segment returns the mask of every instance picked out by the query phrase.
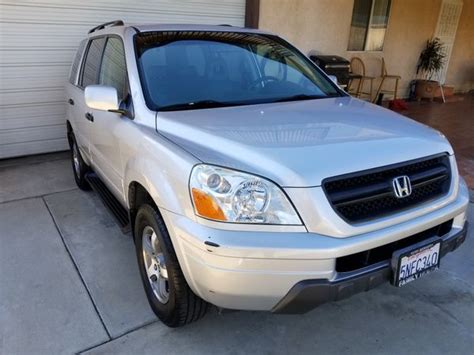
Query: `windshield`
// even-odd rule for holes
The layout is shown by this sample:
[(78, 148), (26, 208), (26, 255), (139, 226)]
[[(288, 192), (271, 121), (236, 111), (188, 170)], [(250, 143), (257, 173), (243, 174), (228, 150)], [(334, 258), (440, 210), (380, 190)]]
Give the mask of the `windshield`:
[(273, 102), (324, 98), (343, 95), (330, 80), (326, 79), (313, 64), (296, 50), (278, 37), (256, 34), (225, 32), (190, 32), (173, 31), (169, 32), (146, 32), (135, 36), (138, 64), (142, 83), (148, 106), (155, 110), (178, 110), (253, 104)]

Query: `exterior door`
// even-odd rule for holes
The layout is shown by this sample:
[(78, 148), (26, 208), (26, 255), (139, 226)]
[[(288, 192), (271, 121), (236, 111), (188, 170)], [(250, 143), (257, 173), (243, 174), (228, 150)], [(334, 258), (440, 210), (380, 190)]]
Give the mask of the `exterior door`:
[(69, 96), (67, 100), (72, 99), (74, 105), (68, 104), (71, 110), (74, 132), (77, 142), (82, 154), (90, 161), (90, 132), (92, 128), (92, 122), (86, 119), (85, 115), (88, 110), (88, 108), (85, 103), (84, 92), (85, 87), (89, 85), (93, 85), (98, 83), (98, 78), (102, 54), (106, 39), (105, 37), (100, 37), (89, 42), (85, 53), (79, 79), (77, 86), (68, 90)]
[[(123, 188), (122, 190), (123, 171), (120, 147), (120, 143), (117, 137), (119, 130), (128, 124), (128, 118), (117, 113), (95, 110), (88, 108), (88, 112), (93, 115), (93, 123), (90, 132), (90, 148), (92, 160), (94, 168), (112, 190), (118, 198), (122, 198)], [(117, 89), (119, 103), (128, 97), (128, 83), (123, 43), (121, 38), (113, 36), (107, 39), (104, 50), (98, 78), (98, 85), (112, 86)]]

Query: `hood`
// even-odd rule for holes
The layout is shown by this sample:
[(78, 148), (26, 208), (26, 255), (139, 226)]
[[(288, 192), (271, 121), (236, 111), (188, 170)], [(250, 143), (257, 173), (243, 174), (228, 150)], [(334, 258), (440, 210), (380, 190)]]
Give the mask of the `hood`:
[(324, 178), (405, 161), (443, 152), (453, 153), (451, 147), (445, 138), (435, 130), (381, 107), (350, 97), (325, 99), (208, 109), (157, 113), (157, 131), (183, 148), (203, 162), (236, 169), (263, 176), (274, 181), (284, 187), (302, 187), (319, 186)]

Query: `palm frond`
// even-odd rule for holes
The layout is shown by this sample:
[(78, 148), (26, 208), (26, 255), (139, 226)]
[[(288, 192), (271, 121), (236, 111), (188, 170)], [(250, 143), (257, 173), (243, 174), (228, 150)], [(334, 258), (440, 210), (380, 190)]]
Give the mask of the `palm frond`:
[(428, 40), (426, 46), (419, 56), (417, 67), (416, 74), (421, 73), (425, 79), (430, 80), (433, 76), (435, 74), (443, 68), (445, 56), (446, 56), (444, 49), (445, 49), (444, 45), (439, 38), (433, 38), (432, 40)]

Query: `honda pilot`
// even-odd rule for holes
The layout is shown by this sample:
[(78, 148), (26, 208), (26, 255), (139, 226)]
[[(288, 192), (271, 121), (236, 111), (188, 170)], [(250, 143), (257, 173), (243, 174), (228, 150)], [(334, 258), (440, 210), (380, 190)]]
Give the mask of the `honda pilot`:
[(211, 304), (226, 309), (270, 311), (276, 313), (304, 313), (325, 302), (339, 300), (388, 282), (398, 288), (439, 268), (441, 258), (464, 243), (467, 227), (468, 189), (459, 175), (453, 150), (443, 134), (396, 113), (349, 96), (302, 53), (279, 36), (265, 31), (227, 26), (177, 25), (126, 25), (120, 20), (94, 27), (79, 46), (67, 86), (67, 127), (75, 179), (80, 189), (94, 188), (124, 230), (132, 232), (141, 279), (151, 308), (167, 326), (178, 327), (201, 318)]

